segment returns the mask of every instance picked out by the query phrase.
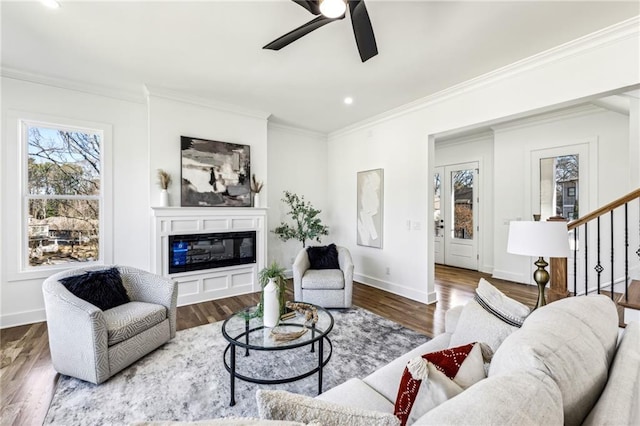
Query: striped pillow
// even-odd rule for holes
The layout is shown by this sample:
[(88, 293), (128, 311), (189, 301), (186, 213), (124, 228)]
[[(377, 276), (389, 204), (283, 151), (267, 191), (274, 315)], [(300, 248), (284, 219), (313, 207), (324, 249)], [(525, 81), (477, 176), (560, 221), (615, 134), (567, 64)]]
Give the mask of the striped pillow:
[(487, 311), (506, 323), (515, 327), (521, 327), (524, 321), (531, 311), (529, 307), (507, 296), (483, 278), (481, 278), (476, 291), (475, 300)]

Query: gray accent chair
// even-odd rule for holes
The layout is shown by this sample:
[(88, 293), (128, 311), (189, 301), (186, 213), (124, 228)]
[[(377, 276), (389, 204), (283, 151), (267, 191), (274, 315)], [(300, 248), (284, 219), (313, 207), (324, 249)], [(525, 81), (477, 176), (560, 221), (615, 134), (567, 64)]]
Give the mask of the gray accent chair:
[(298, 253), (293, 265), (294, 296), (295, 300), (313, 304), (327, 308), (350, 308), (352, 304), (353, 284), (353, 273), (354, 267), (350, 253), (345, 247), (337, 246), (338, 258), (340, 269), (326, 269), (318, 270), (310, 269), (310, 262), (305, 248)]
[[(97, 384), (99, 384), (174, 337), (176, 332), (177, 286), (174, 281), (133, 267), (101, 265), (74, 269), (56, 273), (43, 282), (43, 291), (51, 356), (54, 368), (59, 373)], [(118, 268), (131, 302), (104, 311), (72, 294), (59, 280), (66, 277), (82, 274), (87, 271), (107, 269), (114, 266)]]

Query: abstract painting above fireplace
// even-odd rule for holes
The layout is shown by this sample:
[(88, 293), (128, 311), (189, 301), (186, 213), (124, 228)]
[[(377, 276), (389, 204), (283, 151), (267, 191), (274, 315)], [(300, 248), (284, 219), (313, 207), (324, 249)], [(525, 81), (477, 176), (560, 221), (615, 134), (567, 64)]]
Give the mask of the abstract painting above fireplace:
[(250, 188), (250, 146), (181, 136), (181, 206), (186, 207), (251, 207), (252, 200)]

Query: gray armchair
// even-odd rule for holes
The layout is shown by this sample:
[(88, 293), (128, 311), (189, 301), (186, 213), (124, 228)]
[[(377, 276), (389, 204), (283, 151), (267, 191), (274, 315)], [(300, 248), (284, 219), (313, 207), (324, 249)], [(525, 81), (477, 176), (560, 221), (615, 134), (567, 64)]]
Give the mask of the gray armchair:
[(117, 266), (131, 302), (104, 311), (71, 293), (59, 280), (66, 277), (109, 268), (114, 266), (94, 266), (64, 271), (53, 275), (44, 281), (43, 288), (51, 357), (55, 370), (63, 374), (97, 384), (102, 382), (174, 337), (176, 330), (177, 287), (174, 281), (139, 269), (123, 266)]
[(350, 253), (346, 248), (337, 246), (338, 258), (340, 269), (310, 269), (310, 262), (305, 248), (298, 253), (293, 265), (294, 296), (295, 300), (315, 304), (327, 308), (349, 308), (352, 304), (353, 282), (353, 273), (354, 267)]

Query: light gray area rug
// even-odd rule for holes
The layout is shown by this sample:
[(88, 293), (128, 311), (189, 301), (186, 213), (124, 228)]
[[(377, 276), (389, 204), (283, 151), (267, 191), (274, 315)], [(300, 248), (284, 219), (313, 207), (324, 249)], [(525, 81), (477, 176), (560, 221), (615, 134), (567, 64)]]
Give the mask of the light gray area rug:
[[(179, 332), (174, 339), (99, 386), (65, 376), (60, 378), (44, 423), (60, 425), (119, 425), (139, 421), (179, 420), (188, 421), (233, 416), (258, 417), (255, 394), (257, 388), (280, 389), (311, 396), (317, 395), (318, 378), (317, 374), (292, 383), (277, 385), (259, 385), (236, 379), (236, 406), (230, 407), (229, 374), (224, 367), (222, 359), (227, 342), (221, 334), (222, 321)], [(329, 337), (333, 344), (333, 355), (324, 369), (323, 390), (327, 390), (353, 377), (362, 378), (399, 356), (430, 339), (424, 336), (361, 308), (344, 310), (331, 310), (335, 323)], [(294, 350), (267, 352), (252, 351), (248, 357), (244, 357), (244, 350), (237, 349), (237, 370), (255, 377), (294, 375), (317, 364), (317, 354), (312, 354), (307, 346)], [(325, 353), (330, 345), (325, 344)]]

